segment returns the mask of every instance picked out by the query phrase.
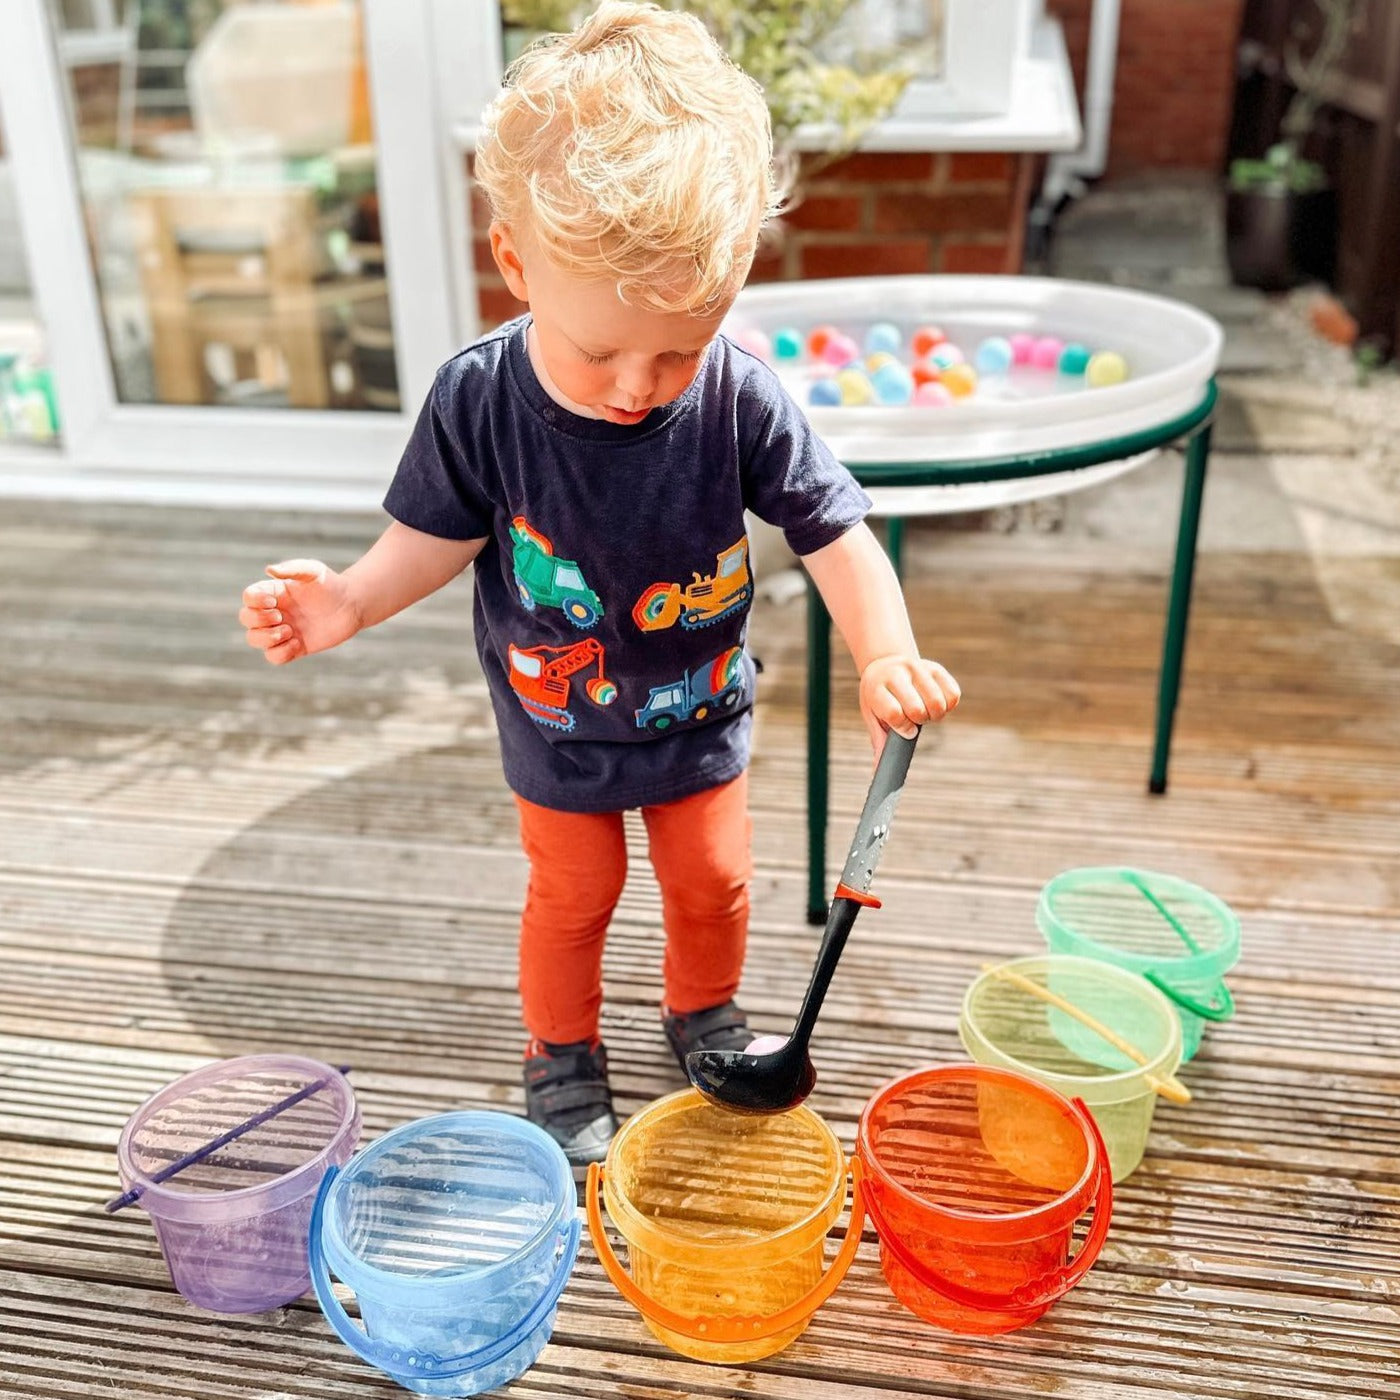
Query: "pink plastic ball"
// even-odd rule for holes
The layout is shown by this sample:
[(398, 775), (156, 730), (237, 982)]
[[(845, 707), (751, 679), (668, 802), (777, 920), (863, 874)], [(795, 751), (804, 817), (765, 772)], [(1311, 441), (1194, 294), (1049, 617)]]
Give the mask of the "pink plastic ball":
[(1057, 337), (1046, 336), (1037, 339), (1032, 348), (1031, 362), (1036, 368), (1052, 370), (1057, 368), (1065, 343)]
[(913, 401), (916, 406), (937, 407), (945, 406), (954, 402), (954, 395), (939, 381), (930, 381), (918, 385), (914, 392)]
[(965, 361), (964, 352), (955, 344), (951, 342), (944, 342), (936, 347), (930, 354), (928, 360), (942, 370), (946, 370)]
[(736, 336), (736, 343), (765, 362), (771, 363), (773, 350), (772, 343), (768, 335), (759, 328), (750, 328), (742, 331)]
[(841, 367), (847, 366), (853, 362), (859, 363), (861, 358), (860, 348), (852, 338), (838, 332), (827, 341), (820, 352), (820, 359), (827, 363)]
[(1027, 365), (1031, 363), (1033, 351), (1036, 339), (1033, 335), (1026, 333), (1017, 333), (1008, 337), (1013, 353), (1013, 363), (1017, 365)]

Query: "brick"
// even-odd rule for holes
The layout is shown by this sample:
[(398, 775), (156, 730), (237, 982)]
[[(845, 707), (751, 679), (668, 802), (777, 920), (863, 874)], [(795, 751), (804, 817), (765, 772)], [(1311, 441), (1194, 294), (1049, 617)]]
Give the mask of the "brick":
[(496, 264), (492, 255), (489, 239), (478, 237), (473, 240), (472, 246), (473, 252), (473, 267), (478, 274), (487, 273), (497, 274)]
[(1015, 162), (1011, 154), (996, 152), (958, 152), (951, 155), (948, 166), (948, 180), (955, 184), (982, 182), (1008, 183), (1014, 178)]
[(525, 303), (519, 302), (506, 288), (480, 284), (477, 292), (478, 308), (483, 332), (523, 313), (526, 309)]
[(493, 218), (489, 203), (479, 187), (471, 186), (470, 191), (471, 223), (473, 232), (484, 233), (488, 230)]
[(849, 181), (854, 182), (927, 181), (933, 177), (935, 166), (933, 153), (871, 152), (851, 155), (820, 171), (820, 179), (825, 182)]
[(747, 280), (751, 283), (781, 281), (787, 278), (787, 259), (784, 247), (766, 247), (761, 245), (753, 261)]
[(872, 227), (875, 233), (949, 233), (1006, 232), (1013, 211), (1010, 188), (992, 192), (954, 192), (927, 194), (914, 192), (877, 196)]
[(862, 230), (865, 199), (859, 195), (838, 196), (814, 194), (803, 199), (783, 215), (787, 227), (798, 230), (843, 232), (858, 232)]
[(801, 248), (801, 276), (814, 278), (928, 273), (932, 267), (932, 247), (926, 239), (903, 239), (890, 241), (866, 241), (816, 244), (809, 244)]
[(944, 243), (940, 251), (939, 271), (946, 273), (1002, 274), (1016, 271), (1012, 264), (1011, 247), (1005, 243), (973, 243), (952, 241)]

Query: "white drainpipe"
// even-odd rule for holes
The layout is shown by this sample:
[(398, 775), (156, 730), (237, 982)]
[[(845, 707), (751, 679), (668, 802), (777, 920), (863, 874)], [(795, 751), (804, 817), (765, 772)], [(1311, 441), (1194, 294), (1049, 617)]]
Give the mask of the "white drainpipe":
[(1120, 0), (1093, 0), (1084, 99), (1084, 141), (1077, 151), (1051, 156), (1036, 210), (1048, 218), (1065, 197), (1079, 197), (1086, 189), (1085, 181), (1100, 177), (1106, 166), (1113, 102), (1119, 32)]

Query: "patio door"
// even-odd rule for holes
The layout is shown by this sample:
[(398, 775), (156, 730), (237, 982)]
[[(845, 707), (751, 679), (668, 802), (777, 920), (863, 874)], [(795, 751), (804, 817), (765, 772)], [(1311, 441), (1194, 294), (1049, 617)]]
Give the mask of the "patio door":
[(376, 502), (438, 365), (476, 331), (460, 166), (438, 96), (452, 67), (499, 72), (499, 25), (473, 22), (495, 8), (467, 0), (455, 8), (450, 36), (434, 0), (7, 0), (0, 77), (8, 159), (58, 402), (62, 451), (32, 458), (25, 470), (62, 477), (83, 494), (323, 505)]

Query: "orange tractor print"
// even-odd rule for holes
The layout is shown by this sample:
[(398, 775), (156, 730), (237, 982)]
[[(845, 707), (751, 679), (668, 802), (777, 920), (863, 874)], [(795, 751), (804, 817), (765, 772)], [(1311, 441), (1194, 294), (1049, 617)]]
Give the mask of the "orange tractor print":
[(686, 629), (697, 629), (712, 625), (742, 606), (753, 596), (752, 580), (747, 565), (748, 540), (744, 538), (718, 555), (713, 575), (704, 576), (694, 571), (692, 582), (684, 587), (677, 583), (655, 582), (642, 593), (632, 611), (633, 620), (642, 631), (656, 631), (672, 627), (678, 620)]
[(525, 710), (539, 724), (569, 732), (576, 727), (576, 718), (568, 708), (571, 678), (591, 666), (596, 667), (596, 674), (587, 680), (584, 687), (587, 698), (600, 707), (612, 704), (617, 698), (617, 688), (603, 673), (604, 649), (596, 639), (589, 638), (567, 647), (538, 646), (529, 648), (509, 647), (510, 683)]

